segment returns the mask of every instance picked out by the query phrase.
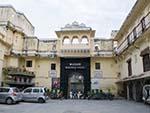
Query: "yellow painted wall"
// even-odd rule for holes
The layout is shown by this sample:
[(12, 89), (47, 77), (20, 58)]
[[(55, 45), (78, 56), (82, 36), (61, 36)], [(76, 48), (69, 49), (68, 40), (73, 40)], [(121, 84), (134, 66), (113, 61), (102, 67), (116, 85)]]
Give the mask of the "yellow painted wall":
[(15, 32), (14, 34), (13, 41), (13, 50), (22, 51), (24, 43), (23, 45), (24, 42), (23, 41), (23, 36), (19, 33)]
[(50, 73), (51, 69), (51, 63), (56, 63), (56, 69), (57, 77), (60, 77), (60, 67), (59, 58), (54, 59), (46, 58), (36, 58), (36, 60), (35, 71), (34, 71), (36, 75), (35, 81), (37, 86), (44, 86), (50, 88), (51, 88), (51, 77)]
[(12, 67), (18, 67), (19, 65), (19, 61), (17, 57), (8, 57), (7, 62), (7, 66)]
[(95, 68), (95, 63), (100, 63), (101, 67), (100, 71), (102, 72), (102, 77), (100, 79), (100, 89), (107, 90), (107, 89), (111, 89), (111, 91), (115, 93), (117, 92), (117, 88), (115, 83), (117, 80), (118, 69), (115, 61), (114, 58), (98, 58), (94, 57), (96, 58), (91, 58), (91, 78), (95, 77), (94, 76), (94, 71), (96, 71)]
[(144, 39), (144, 36), (142, 37), (143, 39), (144, 40), (142, 40), (137, 43), (136, 42), (136, 46), (140, 47), (137, 49), (133, 47), (129, 49), (128, 50), (127, 54), (125, 54), (123, 58), (119, 60), (118, 59), (119, 71), (121, 74), (121, 78), (128, 77), (128, 69), (127, 60), (131, 58), (132, 62), (132, 75), (136, 75), (135, 76), (139, 75), (143, 73), (143, 61), (141, 55), (140, 57), (141, 50), (142, 52), (145, 48), (150, 47), (150, 40), (149, 36), (150, 34), (147, 34)]

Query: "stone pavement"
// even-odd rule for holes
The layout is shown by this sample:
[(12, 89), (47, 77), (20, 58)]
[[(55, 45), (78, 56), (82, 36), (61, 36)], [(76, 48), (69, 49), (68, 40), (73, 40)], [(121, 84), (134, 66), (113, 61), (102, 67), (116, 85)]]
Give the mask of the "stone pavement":
[(131, 101), (121, 100), (115, 100), (111, 101), (107, 100), (48, 100), (48, 102), (44, 104), (34, 103), (21, 102), (20, 104), (12, 105), (10, 105), (0, 104), (0, 113), (150, 113), (150, 105), (144, 105), (143, 103), (139, 103)]

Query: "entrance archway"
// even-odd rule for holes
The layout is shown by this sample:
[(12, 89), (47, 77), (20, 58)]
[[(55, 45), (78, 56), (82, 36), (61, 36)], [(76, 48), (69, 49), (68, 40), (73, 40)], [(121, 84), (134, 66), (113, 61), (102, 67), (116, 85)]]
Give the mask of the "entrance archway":
[(69, 75), (68, 84), (68, 94), (69, 96), (70, 92), (77, 93), (80, 91), (80, 92), (84, 93), (84, 77), (81, 73), (77, 72), (73, 72)]
[[(83, 90), (84, 96), (86, 97), (88, 92), (90, 91), (91, 87), (90, 69), (90, 58), (63, 58), (59, 59), (61, 60), (60, 77), (60, 90), (62, 91), (65, 98), (68, 98), (69, 96), (68, 91), (69, 93), (71, 89), (75, 89), (79, 90), (77, 89)], [(80, 79), (83, 79), (81, 83)]]

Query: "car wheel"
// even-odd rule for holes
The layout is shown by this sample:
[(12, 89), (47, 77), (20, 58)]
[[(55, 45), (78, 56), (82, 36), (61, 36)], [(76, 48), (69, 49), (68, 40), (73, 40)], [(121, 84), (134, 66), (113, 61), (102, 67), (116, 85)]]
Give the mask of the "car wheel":
[(11, 98), (7, 98), (6, 101), (7, 104), (9, 105), (13, 104), (13, 100)]
[(45, 100), (43, 98), (39, 98), (38, 101), (40, 103), (45, 103)]

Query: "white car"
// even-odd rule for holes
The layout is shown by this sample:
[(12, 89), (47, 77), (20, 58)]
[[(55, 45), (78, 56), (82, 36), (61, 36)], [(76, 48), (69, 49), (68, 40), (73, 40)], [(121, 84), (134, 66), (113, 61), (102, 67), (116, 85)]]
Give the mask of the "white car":
[(32, 101), (41, 103), (45, 103), (48, 98), (47, 91), (45, 87), (31, 87), (24, 89), (22, 92), (22, 100), (25, 101)]
[(0, 102), (3, 103), (11, 104), (20, 102), (22, 98), (21, 94), (17, 88), (13, 87), (0, 87)]
[(150, 84), (148, 85), (144, 85), (143, 90), (143, 99), (144, 103), (149, 103), (150, 105)]

